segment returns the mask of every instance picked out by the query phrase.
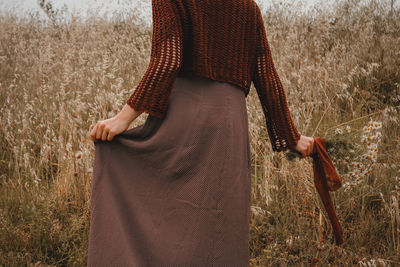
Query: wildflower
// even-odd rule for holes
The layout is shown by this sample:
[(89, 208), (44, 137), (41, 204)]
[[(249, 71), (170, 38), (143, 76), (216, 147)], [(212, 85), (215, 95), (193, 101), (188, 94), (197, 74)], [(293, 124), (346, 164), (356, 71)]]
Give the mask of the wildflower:
[(343, 134), (343, 130), (340, 128), (336, 128), (335, 133), (338, 134)]
[(354, 167), (360, 168), (361, 164), (358, 162), (353, 162), (352, 161), (351, 166)]
[(372, 120), (369, 122), (369, 126), (372, 127), (374, 126), (374, 122)]
[(356, 169), (354, 170), (349, 174), (352, 174), (350, 175), (354, 177), (358, 177), (360, 173), (360, 170)]
[[(346, 185), (347, 188), (359, 185), (363, 180), (363, 178), (371, 174), (376, 165), (377, 159), (378, 148), (381, 143), (382, 133), (376, 130), (382, 128), (382, 122), (376, 121), (371, 119), (366, 126), (363, 127), (363, 133), (360, 135), (362, 144), (366, 146), (367, 150), (363, 153), (359, 154), (359, 160), (355, 159), (354, 158), (354, 162), (349, 162), (351, 166), (352, 170), (347, 174), (354, 179)], [(335, 132), (337, 134), (341, 134), (344, 132), (338, 127)], [(351, 132), (351, 127), (347, 126), (344, 128), (346, 132)]]
[(373, 124), (373, 129), (378, 129), (382, 128), (382, 123), (380, 122), (374, 121)]
[(351, 128), (348, 124), (346, 127), (346, 130), (349, 134), (351, 132)]
[(368, 147), (369, 151), (376, 151), (377, 149), (377, 145), (373, 143), (369, 143), (367, 147)]

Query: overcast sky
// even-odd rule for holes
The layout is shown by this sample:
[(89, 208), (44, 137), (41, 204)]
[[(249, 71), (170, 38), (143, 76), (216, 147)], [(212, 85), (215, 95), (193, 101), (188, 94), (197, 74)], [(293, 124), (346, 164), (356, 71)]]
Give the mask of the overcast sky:
[[(151, 13), (151, 0), (48, 0), (53, 4), (56, 9), (61, 9), (65, 7), (70, 11), (78, 11), (83, 17), (89, 14), (93, 13), (101, 15), (106, 11), (110, 13), (114, 11), (125, 11), (131, 8), (139, 7), (143, 12), (145, 14)], [(41, 15), (45, 15), (38, 4), (39, 0), (0, 0), (0, 12), (3, 12), (7, 10), (11, 10), (14, 14), (22, 15), (28, 12), (33, 12), (37, 11)]]
[[(114, 11), (124, 12), (136, 7), (143, 11), (143, 16), (147, 17), (147, 21), (151, 22), (151, 0), (49, 0), (53, 4), (55, 8), (60, 9), (64, 6), (71, 11), (76, 10), (84, 17), (94, 12), (95, 13), (101, 15), (108, 11), (110, 14)], [(10, 9), (14, 13), (21, 15), (27, 12), (37, 11), (40, 15), (44, 15), (38, 4), (38, 0), (0, 0), (0, 13)], [(309, 7), (319, 0), (293, 0), (290, 2), (303, 2), (308, 7)], [(267, 7), (272, 1), (270, 0), (256, 0), (256, 2), (263, 6)], [(282, 0), (286, 2), (290, 0)]]
[[(106, 11), (110, 16), (113, 11), (122, 12), (128, 12), (130, 9), (137, 8), (142, 11), (142, 16), (147, 23), (151, 23), (151, 0), (48, 0), (53, 4), (56, 9), (60, 9), (66, 7), (69, 12), (74, 11), (75, 15), (78, 11), (82, 17), (86, 17), (87, 15), (94, 14), (103, 15)], [(40, 16), (44, 16), (44, 12), (40, 8), (38, 2), (40, 0), (0, 0), (0, 13), (9, 10), (19, 15), (23, 15), (27, 12), (39, 12)], [(318, 4), (319, 5), (325, 5), (336, 0), (254, 0), (259, 4), (261, 8), (266, 8), (273, 2), (288, 2), (296, 4), (303, 3), (304, 8), (300, 9), (306, 11), (311, 9), (313, 5)], [(396, 0), (398, 6), (399, 6), (400, 0)]]

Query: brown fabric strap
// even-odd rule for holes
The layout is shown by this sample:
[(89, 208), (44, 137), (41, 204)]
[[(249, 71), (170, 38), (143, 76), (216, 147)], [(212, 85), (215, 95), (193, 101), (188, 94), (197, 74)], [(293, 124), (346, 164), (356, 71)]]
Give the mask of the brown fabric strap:
[(341, 226), (336, 215), (332, 200), (329, 191), (335, 191), (342, 186), (342, 182), (333, 165), (332, 161), (327, 152), (325, 139), (320, 137), (314, 137), (314, 146), (313, 153), (311, 156), (313, 159), (313, 163), (314, 183), (317, 191), (319, 195), (330, 220), (333, 230), (335, 240), (338, 245), (343, 244), (343, 234)]

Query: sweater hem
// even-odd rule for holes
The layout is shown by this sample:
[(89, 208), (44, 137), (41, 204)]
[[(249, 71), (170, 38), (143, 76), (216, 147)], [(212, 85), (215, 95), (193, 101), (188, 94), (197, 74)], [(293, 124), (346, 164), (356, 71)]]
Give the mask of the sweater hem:
[(201, 72), (197, 72), (189, 71), (191, 72), (179, 73), (181, 74), (176, 77), (182, 77), (182, 78), (186, 77), (199, 76), (208, 78), (218, 82), (229, 83), (239, 87), (244, 91), (246, 98), (249, 93), (250, 87), (251, 86), (245, 86), (242, 82), (213, 75), (208, 73)]

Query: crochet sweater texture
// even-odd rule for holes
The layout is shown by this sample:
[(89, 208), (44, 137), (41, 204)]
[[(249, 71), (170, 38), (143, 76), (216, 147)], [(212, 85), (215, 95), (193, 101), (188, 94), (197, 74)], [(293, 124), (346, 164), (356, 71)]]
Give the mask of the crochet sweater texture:
[(170, 93), (176, 77), (203, 76), (217, 81), (235, 84), (244, 90), (245, 96), (249, 93), (251, 82), (254, 84), (264, 113), (267, 128), (273, 151), (284, 151), (288, 148), (295, 147), (300, 137), (291, 117), (288, 107), (284, 90), (274, 65), (260, 8), (254, 0), (152, 0), (152, 16), (153, 20), (152, 43), (150, 62), (144, 75), (126, 103), (137, 111), (143, 111), (156, 117), (163, 118), (167, 110)]

